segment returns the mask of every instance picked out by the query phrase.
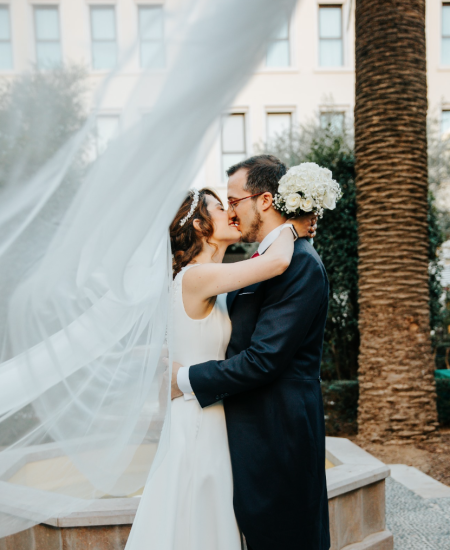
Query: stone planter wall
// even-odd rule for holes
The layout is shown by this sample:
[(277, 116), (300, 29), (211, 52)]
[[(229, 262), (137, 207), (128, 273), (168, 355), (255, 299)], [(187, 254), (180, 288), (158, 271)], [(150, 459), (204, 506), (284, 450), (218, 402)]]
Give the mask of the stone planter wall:
[[(327, 438), (327, 480), (330, 515), (330, 527), (332, 543), (331, 550), (393, 550), (393, 539), (391, 533), (385, 529), (385, 478), (389, 476), (389, 468), (381, 462), (346, 439), (338, 438)], [(139, 502), (139, 497), (127, 498), (105, 499), (92, 501), (86, 510), (72, 514), (66, 517), (53, 518), (42, 524), (12, 536), (0, 540), (0, 550), (123, 550), (125, 546)]]
[(385, 479), (390, 473), (389, 468), (383, 463), (348, 440), (343, 438), (327, 437), (327, 459), (335, 466), (327, 470), (327, 484), (329, 500), (331, 543), (331, 550), (393, 550), (393, 536), (386, 528), (385, 521)]

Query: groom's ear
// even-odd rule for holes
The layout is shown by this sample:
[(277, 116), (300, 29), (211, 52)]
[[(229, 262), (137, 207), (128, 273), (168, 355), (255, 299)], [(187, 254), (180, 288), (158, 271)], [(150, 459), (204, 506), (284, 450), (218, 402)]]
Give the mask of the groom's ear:
[(261, 195), (261, 202), (260, 206), (262, 211), (267, 211), (273, 204), (273, 197), (271, 193), (270, 192), (266, 192)]

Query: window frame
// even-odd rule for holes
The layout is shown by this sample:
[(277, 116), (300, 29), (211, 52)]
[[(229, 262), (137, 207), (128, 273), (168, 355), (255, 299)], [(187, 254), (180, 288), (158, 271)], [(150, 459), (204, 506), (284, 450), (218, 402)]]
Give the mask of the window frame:
[[(38, 44), (56, 44), (59, 46), (60, 56), (60, 64), (64, 63), (63, 62), (62, 40), (61, 35), (61, 24), (59, 4), (50, 4), (41, 3), (37, 4), (33, 4), (33, 22), (35, 42), (35, 55), (36, 65), (41, 69), (47, 68), (43, 66), (39, 66), (38, 53)], [(44, 40), (38, 38), (37, 17), (37, 12), (40, 10), (44, 10), (49, 11), (53, 10), (57, 12), (58, 30), (58, 40), (51, 39)]]
[(289, 115), (290, 119), (290, 124), (289, 133), (292, 134), (293, 126), (294, 121), (293, 120), (294, 113), (292, 109), (280, 110), (275, 110), (269, 109), (271, 110), (266, 110), (265, 114), (266, 122), (265, 126), (266, 140), (268, 142), (270, 138), (269, 133), (269, 117), (275, 115)]
[[(287, 15), (287, 38), (280, 39), (278, 38), (271, 39), (268, 44), (264, 61), (264, 68), (267, 70), (285, 70), (290, 68), (293, 66), (292, 51), (292, 37), (291, 26), (294, 15), (289, 18)], [(288, 65), (281, 65), (277, 66), (273, 65), (268, 65), (267, 60), (270, 47), (274, 44), (281, 42), (287, 42), (288, 60)]]
[(327, 127), (322, 126), (322, 116), (326, 116), (330, 117), (328, 124), (332, 125), (331, 118), (334, 116), (342, 116), (342, 129), (345, 130), (347, 119), (348, 112), (344, 109), (336, 109), (324, 108), (320, 110), (319, 117), (319, 123), (321, 128), (324, 129)]
[[(138, 4), (137, 7), (138, 27), (139, 45), (139, 65), (141, 69), (146, 70), (162, 70), (166, 65), (165, 38), (165, 28), (164, 7), (164, 3), (160, 3), (150, 4)], [(147, 9), (152, 10), (159, 9), (161, 10), (163, 19), (163, 25), (162, 36), (161, 40), (151, 39), (144, 39), (141, 34), (141, 22), (140, 18), (141, 10), (145, 10)], [(143, 64), (142, 53), (142, 44), (146, 43), (155, 44), (161, 44), (163, 53), (163, 63), (161, 67), (147, 67)]]
[(95, 153), (95, 158), (99, 158), (106, 150), (111, 140), (115, 139), (116, 135), (112, 135), (106, 144), (103, 150), (100, 150), (100, 144), (98, 138), (98, 124), (99, 120), (104, 119), (115, 119), (117, 123), (116, 128), (115, 134), (117, 135), (121, 130), (121, 113), (114, 111), (107, 111), (98, 113), (95, 118), (95, 133), (96, 131), (94, 147)]
[[(93, 71), (100, 72), (107, 72), (118, 66), (117, 65), (118, 61), (118, 32), (117, 19), (116, 4), (111, 4), (93, 3), (89, 5), (89, 19), (91, 51), (91, 67)], [(114, 41), (108, 40), (94, 40), (93, 23), (93, 19), (92, 14), (94, 10), (100, 10), (104, 11), (108, 10), (112, 10), (114, 15)], [(108, 69), (102, 68), (95, 68), (94, 63), (94, 44), (99, 43), (110, 43), (113, 42), (115, 46), (115, 62), (114, 67)]]
[[(440, 136), (445, 139), (450, 138), (450, 107), (444, 107), (441, 109), (440, 130)], [(447, 131), (444, 131), (443, 127), (444, 117), (444, 113), (448, 113), (449, 122), (449, 127)]]
[[(225, 181), (226, 174), (223, 160), (225, 154), (243, 154), (246, 159), (248, 149), (247, 138), (247, 112), (241, 111), (232, 111), (234, 112), (224, 113), (221, 118), (220, 141), (220, 156), (221, 176), (220, 181)], [(224, 151), (224, 141), (223, 136), (224, 124), (224, 120), (231, 116), (243, 116), (243, 139), (244, 151)]]
[(444, 9), (447, 8), (450, 12), (450, 2), (446, 1), (444, 1), (441, 5), (441, 62), (442, 66), (446, 67), (450, 67), (450, 60), (449, 58), (448, 62), (444, 62), (442, 52), (443, 54), (442, 49), (444, 42), (444, 41), (448, 41), (450, 44), (450, 32), (449, 30), (449, 34), (445, 35), (443, 25), (444, 27)]
[(0, 8), (4, 8), (7, 12), (9, 28), (9, 39), (7, 40), (0, 38), (0, 43), (5, 44), (9, 44), (11, 52), (10, 59), (11, 65), (10, 63), (10, 68), (6, 69), (0, 69), (0, 73), (5, 73), (10, 72), (14, 70), (14, 56), (13, 47), (12, 30), (12, 26), (11, 9), (9, 4), (0, 3)]
[[(338, 69), (345, 68), (346, 58), (345, 46), (344, 41), (344, 6), (343, 2), (341, 3), (319, 3), (318, 6), (317, 30), (318, 42), (318, 67), (321, 69), (325, 69), (334, 70)], [(321, 9), (334, 9), (339, 8), (341, 13), (340, 28), (340, 38), (321, 38), (320, 17), (320, 13)], [(341, 40), (341, 61), (340, 65), (321, 65), (321, 51), (320, 53), (322, 41), (330, 41)]]

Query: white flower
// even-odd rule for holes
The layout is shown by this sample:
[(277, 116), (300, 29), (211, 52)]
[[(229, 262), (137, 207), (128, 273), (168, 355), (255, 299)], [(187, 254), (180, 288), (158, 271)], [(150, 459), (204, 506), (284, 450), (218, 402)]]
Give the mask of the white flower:
[(289, 212), (293, 212), (298, 208), (299, 208), (303, 199), (301, 198), (299, 194), (295, 193), (291, 193), (285, 198), (285, 202), (286, 208)]
[(335, 209), (336, 205), (337, 196), (334, 190), (328, 189), (330, 190), (327, 190), (323, 198), (322, 202), (324, 207), (331, 210)]
[(282, 177), (279, 183), (278, 192), (274, 207), (282, 212), (292, 213), (299, 209), (308, 212), (313, 211), (321, 217), (324, 209), (335, 209), (337, 201), (341, 198), (342, 194), (339, 184), (332, 178), (332, 174), (330, 170), (319, 166), (315, 163), (304, 163), (290, 168), (286, 174)]
[(282, 195), (288, 195), (296, 191), (294, 190), (292, 183), (288, 180), (283, 181), (285, 182), (279, 184), (278, 192)]
[(300, 207), (303, 211), (308, 212), (312, 211), (314, 204), (313, 200), (309, 198), (305, 198), (300, 200)]

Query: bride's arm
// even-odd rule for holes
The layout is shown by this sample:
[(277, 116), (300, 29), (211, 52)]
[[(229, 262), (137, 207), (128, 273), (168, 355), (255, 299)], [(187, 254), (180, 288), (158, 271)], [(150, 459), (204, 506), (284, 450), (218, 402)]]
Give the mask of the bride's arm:
[(292, 257), (294, 246), (294, 237), (290, 228), (286, 227), (281, 232), (279, 236), (264, 254), (255, 258), (231, 264), (216, 264), (212, 263), (200, 265), (195, 269), (188, 270), (184, 277), (184, 286), (189, 293), (201, 299), (207, 299), (217, 295), (239, 289), (280, 275), (289, 267)]

